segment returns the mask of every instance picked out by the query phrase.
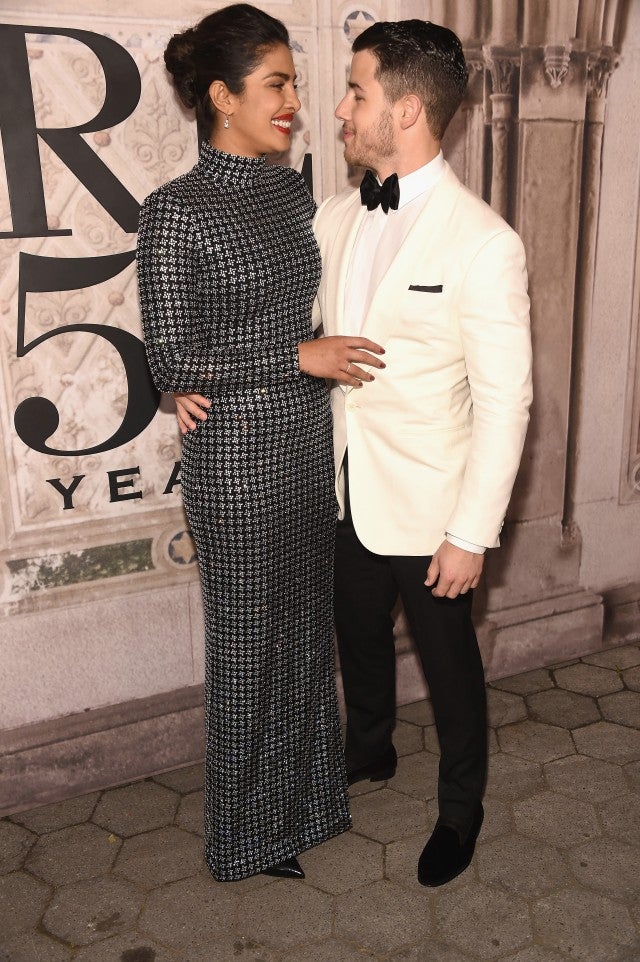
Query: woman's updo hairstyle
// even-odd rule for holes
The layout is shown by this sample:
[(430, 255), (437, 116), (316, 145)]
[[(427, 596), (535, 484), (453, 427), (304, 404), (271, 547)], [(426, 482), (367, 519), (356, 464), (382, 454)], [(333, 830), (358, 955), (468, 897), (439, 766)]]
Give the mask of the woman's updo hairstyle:
[(186, 107), (195, 108), (198, 124), (205, 138), (211, 134), (215, 111), (209, 97), (209, 86), (216, 80), (223, 81), (231, 93), (242, 94), (245, 77), (256, 69), (268, 49), (280, 44), (289, 45), (289, 35), (283, 23), (249, 4), (239, 3), (221, 9), (207, 16), (194, 27), (171, 37), (164, 54), (166, 68), (171, 75), (176, 92)]

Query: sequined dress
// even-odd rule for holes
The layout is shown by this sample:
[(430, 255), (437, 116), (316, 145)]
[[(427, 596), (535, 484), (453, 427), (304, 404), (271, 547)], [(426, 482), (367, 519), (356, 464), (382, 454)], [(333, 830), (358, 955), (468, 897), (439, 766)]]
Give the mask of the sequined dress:
[(314, 205), (297, 171), (267, 164), (265, 160), (226, 154), (204, 144), (195, 168), (149, 195), (142, 208), (138, 246), (138, 271), (144, 335), (150, 367), (157, 387), (164, 391), (199, 391), (213, 402), (207, 418), (183, 442), (182, 471), (183, 500), (197, 548), (205, 614), (205, 710), (206, 726), (205, 855), (212, 874), (219, 880), (241, 879), (309, 848), (351, 827), (336, 699), (332, 639), (332, 573), (335, 518), (330, 411), (325, 383), (298, 370), (297, 343), (311, 338), (311, 307), (320, 277), (320, 258), (311, 228)]

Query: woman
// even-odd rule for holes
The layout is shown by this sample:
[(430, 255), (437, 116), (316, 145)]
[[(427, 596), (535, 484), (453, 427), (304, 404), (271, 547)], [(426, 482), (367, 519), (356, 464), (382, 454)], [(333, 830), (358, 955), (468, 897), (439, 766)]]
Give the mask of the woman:
[(282, 150), (290, 136), (291, 121), (300, 106), (286, 28), (279, 21), (244, 3), (221, 9), (170, 41), (164, 58), (179, 96), (195, 113), (206, 138), (194, 170), (153, 192), (142, 207), (137, 262), (143, 323), (150, 368), (159, 390), (200, 393), (211, 402), (206, 419), (184, 438), (182, 466), (183, 501), (197, 546), (204, 605), (206, 637), (205, 710), (207, 733), (205, 800), (205, 855), (212, 874), (219, 880), (239, 879), (259, 872), (286, 877), (304, 877), (296, 855), (350, 827), (333, 673), (331, 592), (335, 513), (330, 420), (325, 377), (356, 386), (371, 377), (353, 362), (382, 365), (360, 348), (382, 351), (366, 339), (330, 338), (313, 341), (310, 317), (320, 274), (320, 259), (310, 226), (315, 207), (297, 171), (265, 164), (264, 153)]

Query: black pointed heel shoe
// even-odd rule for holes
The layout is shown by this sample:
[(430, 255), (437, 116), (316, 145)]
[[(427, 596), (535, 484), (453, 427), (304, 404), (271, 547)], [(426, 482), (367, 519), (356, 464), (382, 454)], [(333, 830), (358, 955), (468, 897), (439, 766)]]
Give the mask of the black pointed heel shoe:
[(305, 874), (296, 857), (292, 857), (260, 871), (260, 873), (278, 878), (305, 879)]

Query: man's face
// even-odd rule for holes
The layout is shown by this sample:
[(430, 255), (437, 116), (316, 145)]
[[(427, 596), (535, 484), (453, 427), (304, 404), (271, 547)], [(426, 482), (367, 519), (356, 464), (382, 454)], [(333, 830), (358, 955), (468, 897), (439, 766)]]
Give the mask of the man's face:
[(378, 64), (376, 57), (368, 50), (362, 50), (353, 56), (347, 93), (336, 108), (335, 115), (342, 123), (342, 136), (345, 146), (344, 159), (351, 165), (369, 168), (376, 172), (387, 166), (386, 162), (395, 152), (395, 138), (392, 107), (386, 97), (382, 86), (375, 75)]

